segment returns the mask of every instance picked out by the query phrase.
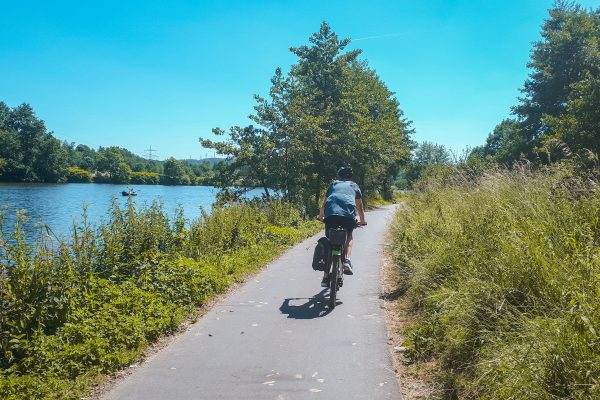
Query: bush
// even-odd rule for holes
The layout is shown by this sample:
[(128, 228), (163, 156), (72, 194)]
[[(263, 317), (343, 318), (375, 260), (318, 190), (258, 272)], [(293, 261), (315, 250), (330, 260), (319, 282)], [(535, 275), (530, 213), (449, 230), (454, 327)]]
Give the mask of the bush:
[(153, 172), (131, 172), (131, 178), (130, 182), (133, 184), (160, 184), (160, 174)]
[(0, 398), (15, 399), (42, 398), (80, 399), (99, 374), (111, 373), (132, 363), (146, 346), (164, 334), (174, 332), (183, 320), (209, 297), (222, 292), (233, 282), (238, 281), (281, 253), (287, 246), (315, 233), (321, 227), (315, 222), (303, 223), (288, 206), (278, 202), (239, 204), (214, 209), (211, 214), (204, 213), (199, 220), (188, 224), (181, 210), (172, 221), (167, 217), (159, 202), (138, 210), (130, 197), (128, 207), (121, 209), (115, 200), (107, 223), (94, 230), (86, 223), (75, 227), (69, 242), (53, 243), (42, 237), (34, 244), (21, 230), (24, 214), (19, 214), (16, 231), (7, 233), (0, 217), (0, 253), (4, 255), (0, 265)]
[(85, 170), (78, 167), (69, 167), (67, 173), (67, 178), (68, 182), (77, 183), (88, 183), (92, 182), (92, 178), (93, 176), (91, 172)]
[(110, 177), (108, 173), (104, 173), (96, 172), (93, 176), (93, 182), (96, 183), (110, 183), (112, 182)]
[(600, 304), (597, 297), (600, 290), (600, 191), (596, 180), (587, 176), (579, 176), (564, 166), (533, 172), (526, 168), (488, 173), (476, 181), (455, 175), (450, 186), (434, 178), (418, 192), (409, 195), (404, 209), (398, 213), (393, 228), (393, 257), (403, 276), (408, 296), (421, 322), (407, 332), (410, 355), (416, 360), (437, 356), (442, 367), (452, 378), (449, 393), (457, 393), (460, 398), (514, 399), (592, 399), (600, 396)]

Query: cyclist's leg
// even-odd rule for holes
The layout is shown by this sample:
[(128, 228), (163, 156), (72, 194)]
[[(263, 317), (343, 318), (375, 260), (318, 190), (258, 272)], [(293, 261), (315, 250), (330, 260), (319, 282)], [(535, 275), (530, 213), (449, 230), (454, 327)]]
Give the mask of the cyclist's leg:
[(353, 243), (353, 231), (355, 226), (355, 222), (354, 219), (349, 218), (345, 218), (344, 225), (344, 227), (347, 233), (347, 239), (344, 250), (344, 255), (343, 259), (349, 259), (351, 258)]
[(345, 259), (350, 259), (352, 254), (353, 239), (351, 235), (351, 233), (349, 233), (349, 236), (345, 246), (345, 255), (344, 253)]
[(354, 219), (349, 218), (345, 218), (344, 227), (347, 233), (347, 238), (346, 243), (344, 247), (344, 253), (342, 258), (344, 270), (344, 274), (353, 275), (352, 266), (350, 259), (352, 254), (353, 240), (353, 232), (355, 225)]

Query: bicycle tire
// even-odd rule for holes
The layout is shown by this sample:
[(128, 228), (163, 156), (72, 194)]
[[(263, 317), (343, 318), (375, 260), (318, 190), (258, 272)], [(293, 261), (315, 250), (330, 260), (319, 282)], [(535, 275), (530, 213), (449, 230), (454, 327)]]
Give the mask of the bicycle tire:
[(338, 275), (340, 267), (341, 258), (338, 256), (334, 256), (332, 262), (330, 277), (330, 291), (329, 304), (331, 309), (334, 309), (336, 305), (336, 301), (338, 285)]

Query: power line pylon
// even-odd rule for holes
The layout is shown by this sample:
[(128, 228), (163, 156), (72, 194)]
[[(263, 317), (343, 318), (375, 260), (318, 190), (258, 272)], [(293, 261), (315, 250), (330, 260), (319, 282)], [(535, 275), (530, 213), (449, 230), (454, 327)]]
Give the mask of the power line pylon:
[(152, 161), (154, 158), (154, 157), (153, 153), (157, 151), (150, 146), (150, 148), (145, 150), (145, 151), (147, 154), (147, 158)]

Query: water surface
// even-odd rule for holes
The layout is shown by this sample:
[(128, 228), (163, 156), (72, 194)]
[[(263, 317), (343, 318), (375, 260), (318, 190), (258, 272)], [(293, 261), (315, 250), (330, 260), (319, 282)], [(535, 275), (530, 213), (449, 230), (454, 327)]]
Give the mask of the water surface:
[(171, 218), (175, 215), (175, 211), (178, 207), (182, 208), (187, 219), (192, 220), (199, 216), (203, 207), (209, 211), (219, 189), (213, 187), (201, 186), (124, 185), (110, 184), (36, 184), (0, 183), (0, 208), (6, 210), (5, 227), (13, 227), (17, 210), (24, 210), (30, 221), (27, 226), (28, 231), (40, 230), (34, 226), (40, 224), (45, 224), (53, 231), (56, 236), (63, 237), (69, 234), (73, 224), (81, 221), (83, 210), (83, 204), (87, 205), (88, 220), (95, 225), (108, 219), (108, 212), (114, 197), (120, 206), (126, 207), (128, 197), (120, 195), (122, 191), (131, 188), (139, 194), (133, 198), (137, 206), (145, 204), (150, 204), (155, 200), (163, 201), (165, 213)]

